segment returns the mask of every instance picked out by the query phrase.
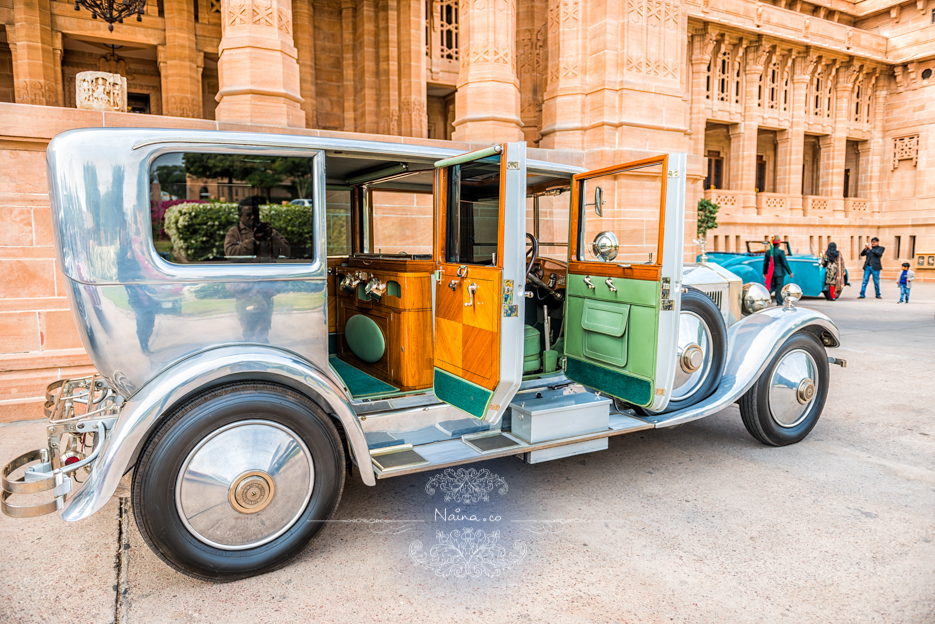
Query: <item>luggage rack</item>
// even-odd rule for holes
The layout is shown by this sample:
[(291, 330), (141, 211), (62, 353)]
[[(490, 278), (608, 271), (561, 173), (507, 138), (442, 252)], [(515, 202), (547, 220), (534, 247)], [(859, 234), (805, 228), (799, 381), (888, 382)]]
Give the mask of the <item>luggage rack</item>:
[[(85, 377), (55, 381), (47, 387), (44, 411), (49, 420), (47, 428), (48, 440), (47, 447), (25, 453), (4, 466), (2, 472), (2, 491), (0, 495), (0, 511), (11, 517), (36, 517), (60, 510), (78, 477), (78, 471), (90, 472), (90, 465), (97, 457), (107, 432), (111, 430), (123, 405), (123, 398), (113, 390), (107, 381), (98, 373)], [(54, 499), (38, 505), (11, 505), (7, 501), (14, 494), (34, 494), (52, 490)], [(22, 477), (10, 479), (12, 473), (27, 466)]]

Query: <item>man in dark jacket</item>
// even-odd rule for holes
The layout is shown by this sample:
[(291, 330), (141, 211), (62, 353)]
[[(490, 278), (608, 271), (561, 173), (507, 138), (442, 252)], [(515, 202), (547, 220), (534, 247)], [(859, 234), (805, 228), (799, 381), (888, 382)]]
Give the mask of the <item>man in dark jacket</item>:
[(780, 247), (781, 243), (779, 236), (774, 236), (771, 247), (767, 250), (764, 260), (763, 271), (764, 277), (764, 281), (771, 293), (774, 294), (777, 305), (782, 305), (783, 301), (781, 292), (784, 284), (785, 274), (792, 278), (792, 271), (784, 252)]
[(877, 299), (881, 299), (880, 285), (880, 273), (882, 269), (881, 259), (884, 252), (885, 248), (879, 245), (879, 238), (873, 237), (869, 244), (865, 244), (865, 248), (861, 251), (860, 255), (865, 256), (863, 280), (859, 298), (865, 298), (865, 293), (870, 276), (872, 275)]

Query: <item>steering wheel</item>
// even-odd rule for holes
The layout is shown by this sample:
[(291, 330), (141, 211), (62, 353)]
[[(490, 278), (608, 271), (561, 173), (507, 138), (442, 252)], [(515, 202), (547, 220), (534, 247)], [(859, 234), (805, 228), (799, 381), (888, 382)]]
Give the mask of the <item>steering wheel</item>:
[(532, 269), (538, 257), (539, 245), (537, 240), (533, 234), (527, 232), (525, 236), (531, 242), (531, 248), (526, 251), (527, 267), (526, 265), (525, 279), (528, 281)]

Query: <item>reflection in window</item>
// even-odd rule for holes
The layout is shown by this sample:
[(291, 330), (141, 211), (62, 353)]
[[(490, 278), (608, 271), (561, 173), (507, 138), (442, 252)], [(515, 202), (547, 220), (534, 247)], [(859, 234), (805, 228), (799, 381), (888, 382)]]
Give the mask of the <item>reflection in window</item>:
[(446, 261), (453, 263), (488, 265), (495, 265), (499, 234), (500, 166), (500, 156), (449, 167), (448, 179)]
[(171, 153), (156, 158), (151, 169), (151, 218), (154, 242), (158, 253), (168, 261), (182, 264), (212, 262), (273, 262), (306, 261), (314, 256), (314, 221), (312, 158), (206, 153)]

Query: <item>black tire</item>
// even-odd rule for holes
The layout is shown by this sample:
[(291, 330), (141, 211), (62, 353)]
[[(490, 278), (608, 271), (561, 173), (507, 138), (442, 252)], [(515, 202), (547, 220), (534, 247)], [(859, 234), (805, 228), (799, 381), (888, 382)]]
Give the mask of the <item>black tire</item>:
[[(700, 386), (684, 399), (671, 399), (665, 409), (661, 413), (667, 413), (687, 408), (703, 400), (713, 394), (720, 382), (726, 362), (727, 352), (727, 328), (719, 309), (713, 300), (701, 291), (693, 287), (686, 287), (687, 291), (681, 295), (681, 313), (692, 313), (700, 317), (707, 327), (710, 334), (711, 344), (711, 358), (707, 374)], [(652, 413), (645, 410), (640, 410), (645, 414)]]
[[(198, 579), (217, 582), (236, 580), (268, 572), (282, 567), (299, 554), (321, 531), (337, 509), (344, 486), (344, 450), (337, 430), (327, 415), (312, 401), (295, 391), (269, 383), (240, 383), (217, 388), (184, 404), (162, 423), (149, 439), (140, 457), (133, 475), (132, 502), (135, 520), (145, 542), (165, 563), (182, 573)], [(233, 550), (214, 547), (199, 539), (182, 520), (176, 506), (176, 490), (180, 472), (193, 449), (220, 429), (236, 424), (240, 421), (270, 422), (305, 445), (313, 468), (308, 501), (303, 511), (300, 502), (296, 506), (300, 513), (284, 532), (268, 542), (248, 549)]]
[[(743, 422), (749, 433), (762, 443), (773, 446), (783, 446), (796, 443), (805, 438), (816, 425), (822, 412), (829, 390), (830, 375), (829, 364), (826, 352), (821, 342), (809, 333), (800, 332), (793, 335), (783, 344), (755, 384), (738, 401)], [(786, 356), (795, 351), (803, 351), (811, 355), (814, 362), (817, 379), (814, 395), (800, 421), (791, 426), (781, 426), (771, 411), (769, 392), (771, 380), (776, 369)]]

